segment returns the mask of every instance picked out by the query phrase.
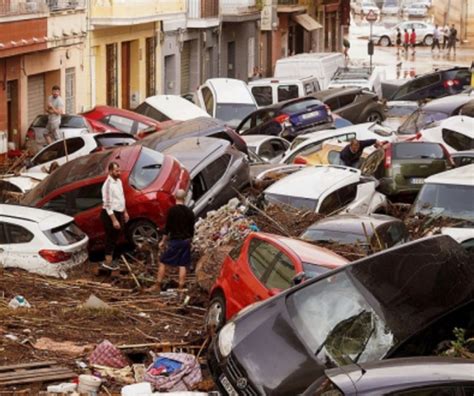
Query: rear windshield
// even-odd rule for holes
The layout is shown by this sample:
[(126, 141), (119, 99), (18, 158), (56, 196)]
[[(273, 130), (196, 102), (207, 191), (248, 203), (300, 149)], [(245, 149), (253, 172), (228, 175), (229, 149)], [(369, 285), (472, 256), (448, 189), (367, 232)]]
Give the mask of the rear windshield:
[(49, 230), (43, 232), (53, 244), (60, 246), (67, 246), (81, 241), (85, 238), (85, 234), (73, 223), (71, 223)]
[[(61, 115), (61, 121), (60, 128), (88, 128), (84, 118), (80, 116), (68, 115)], [(32, 127), (45, 128), (47, 124), (48, 120), (48, 115), (41, 115), (36, 118), (32, 123)]]
[(421, 130), (437, 122), (447, 118), (448, 114), (441, 112), (436, 112), (423, 110), (419, 109), (409, 116), (398, 129), (398, 134), (416, 134)]
[(289, 196), (276, 194), (266, 193), (265, 197), (270, 203), (283, 204), (299, 209), (304, 210), (312, 211), (312, 212), (316, 211), (317, 203), (318, 205), (318, 200), (316, 199), (305, 198)]
[(170, 118), (147, 103), (145, 102), (144, 102), (138, 106), (134, 111), (140, 114), (144, 115), (161, 122), (168, 121), (170, 120)]
[(137, 141), (133, 137), (121, 136), (105, 134), (99, 134), (95, 136), (95, 139), (98, 144), (98, 146), (107, 148), (112, 147), (125, 146), (130, 145), (135, 143)]
[(309, 229), (302, 234), (302, 239), (309, 241), (316, 242), (335, 242), (343, 244), (368, 243), (365, 236), (360, 234), (341, 231), (328, 230), (320, 229)]
[(305, 110), (309, 107), (319, 106), (323, 106), (323, 105), (319, 100), (315, 99), (311, 99), (307, 100), (299, 101), (297, 102), (284, 107), (282, 111), (286, 113), (297, 113)]
[(392, 155), (394, 159), (445, 159), (445, 154), (440, 144), (432, 143), (398, 143), (393, 145)]
[(136, 189), (139, 190), (146, 188), (157, 178), (161, 170), (164, 158), (164, 155), (158, 152), (143, 146), (139, 157), (130, 175), (129, 180), (131, 186)]
[(216, 118), (226, 122), (231, 126), (238, 126), (242, 120), (246, 117), (251, 113), (257, 109), (255, 105), (245, 104), (228, 104), (230, 103), (222, 104), (217, 103), (216, 112)]

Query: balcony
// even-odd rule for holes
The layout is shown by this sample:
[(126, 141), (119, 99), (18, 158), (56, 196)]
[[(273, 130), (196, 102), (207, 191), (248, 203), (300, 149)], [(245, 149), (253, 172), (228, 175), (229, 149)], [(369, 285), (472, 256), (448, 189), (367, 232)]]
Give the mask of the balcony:
[(305, 12), (307, 7), (301, 4), (304, 3), (308, 3), (296, 0), (278, 0), (277, 5), (277, 11), (280, 13), (290, 13), (301, 12)]
[(0, 0), (0, 20), (5, 21), (23, 19), (27, 19), (38, 18), (47, 16), (49, 10), (45, 1), (46, 0)]
[(215, 27), (219, 26), (219, 0), (187, 0), (187, 28), (204, 28)]
[(226, 15), (238, 15), (253, 14), (259, 11), (258, 10), (256, 0), (220, 0), (220, 12), (223, 16)]
[(73, 11), (78, 10), (84, 10), (86, 7), (86, 0), (47, 0), (47, 4), (51, 12)]
[(88, 0), (92, 2), (91, 11), (91, 24), (97, 26), (123, 26), (139, 24), (157, 21), (171, 18), (179, 14), (184, 14), (186, 9), (186, 0), (134, 0), (132, 7), (129, 0)]

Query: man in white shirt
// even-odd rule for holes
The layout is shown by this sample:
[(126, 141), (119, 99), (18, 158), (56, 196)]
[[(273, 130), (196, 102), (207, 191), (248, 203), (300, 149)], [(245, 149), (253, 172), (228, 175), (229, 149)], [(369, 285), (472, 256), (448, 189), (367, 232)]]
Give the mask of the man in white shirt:
[(120, 178), (121, 171), (119, 164), (115, 162), (111, 162), (108, 167), (109, 176), (107, 178), (102, 187), (103, 210), (101, 212), (101, 219), (104, 225), (105, 231), (105, 259), (104, 268), (114, 269), (112, 264), (114, 251), (124, 226), (128, 222), (129, 218), (126, 208), (126, 205), (122, 182)]
[(52, 95), (48, 97), (48, 104), (46, 110), (48, 114), (48, 119), (47, 128), (48, 132), (45, 136), (46, 144), (51, 144), (52, 142), (61, 138), (59, 133), (61, 121), (61, 117), (64, 113), (64, 102), (60, 95), (60, 87), (55, 84), (52, 88)]

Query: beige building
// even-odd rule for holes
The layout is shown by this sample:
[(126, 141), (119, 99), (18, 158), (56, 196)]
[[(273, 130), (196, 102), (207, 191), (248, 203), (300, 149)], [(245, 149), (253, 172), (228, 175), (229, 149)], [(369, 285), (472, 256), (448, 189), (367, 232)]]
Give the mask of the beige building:
[(444, 26), (446, 23), (450, 25), (454, 24), (458, 32), (459, 39), (463, 42), (469, 42), (470, 45), (474, 45), (474, 0), (433, 0), (432, 10), (433, 10), (435, 21), (439, 26)]

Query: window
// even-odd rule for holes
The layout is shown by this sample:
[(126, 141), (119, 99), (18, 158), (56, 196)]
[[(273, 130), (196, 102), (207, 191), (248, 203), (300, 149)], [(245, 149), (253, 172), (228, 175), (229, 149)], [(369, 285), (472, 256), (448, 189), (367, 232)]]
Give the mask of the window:
[(14, 224), (8, 223), (4, 223), (5, 228), (7, 237), (10, 244), (16, 244), (27, 243), (31, 241), (34, 237), (32, 233), (26, 229), (20, 226)]
[(277, 91), (278, 102), (280, 102), (292, 99), (300, 97), (299, 96), (298, 89), (298, 85), (279, 85)]
[(229, 252), (229, 256), (233, 259), (232, 260), (236, 261), (239, 257), (241, 253), (242, 248), (244, 244), (245, 239), (244, 239), (237, 243), (237, 245)]
[(140, 153), (140, 155), (131, 172), (129, 178), (129, 182), (132, 187), (137, 190), (142, 190), (149, 186), (158, 176), (160, 172), (164, 157), (163, 154), (145, 147), (143, 147)]
[(75, 128), (73, 129), (87, 128), (87, 125), (84, 117), (80, 116), (68, 115), (62, 115), (61, 117), (61, 121), (60, 128)]
[(204, 178), (208, 190), (218, 182), (222, 177), (225, 173), (230, 162), (231, 157), (227, 154), (225, 154), (219, 158), (211, 163), (205, 168), (203, 169), (202, 174)]
[(130, 133), (130, 134), (134, 132), (133, 125), (134, 125), (134, 121), (128, 118), (116, 115), (110, 115), (107, 120), (107, 124), (108, 124), (116, 128), (121, 131), (126, 133)]
[(256, 110), (256, 106), (252, 104), (245, 104), (237, 103), (233, 104), (229, 103), (220, 103), (222, 104), (217, 104), (215, 117), (223, 121), (227, 122), (228, 125), (233, 126), (239, 125), (242, 119)]
[(116, 147), (130, 145), (136, 142), (136, 141), (132, 136), (128, 137), (115, 135), (112, 133), (106, 133), (102, 134), (97, 134), (95, 137), (96, 143), (97, 141), (98, 146), (107, 148), (112, 147)]
[(338, 190), (337, 191), (340, 203), (341, 206), (345, 206), (347, 205), (354, 200), (357, 194), (357, 183), (355, 183), (343, 187)]
[(255, 126), (255, 114), (253, 114), (246, 117), (238, 127), (236, 130), (239, 132), (243, 132)]
[(266, 193), (265, 197), (269, 202), (277, 204), (283, 204), (291, 206), (298, 209), (315, 212), (317, 207), (318, 201), (317, 199), (305, 198), (293, 196), (283, 195), (270, 193)]
[(278, 257), (264, 285), (269, 289), (278, 289), (283, 290), (288, 288), (292, 286), (292, 281), (295, 274), (295, 270), (294, 266), (289, 257), (282, 253), (277, 256)]
[(65, 143), (61, 140), (54, 143), (39, 153), (32, 161), (32, 165), (38, 165), (61, 158), (65, 156), (64, 144)]
[(45, 234), (51, 242), (57, 245), (62, 246), (67, 246), (79, 242), (86, 237), (85, 235), (74, 223), (70, 223), (50, 230), (44, 231)]
[(445, 158), (444, 152), (440, 144), (436, 143), (418, 143), (414, 144), (410, 142), (408, 143), (398, 143), (393, 145), (392, 153), (393, 159), (421, 159), (425, 158), (430, 159), (441, 159)]
[(342, 107), (346, 106), (353, 103), (356, 96), (355, 94), (350, 94), (352, 95), (343, 95), (339, 97), (339, 106)]
[(292, 155), (288, 157), (285, 161), (286, 164), (290, 164), (294, 162), (295, 158), (298, 156), (304, 156), (302, 157), (308, 156), (320, 150), (322, 146), (322, 141), (318, 141), (311, 144), (309, 144), (300, 149), (295, 151)]
[(262, 87), (255, 86), (257, 87), (251, 87), (252, 93), (256, 101), (259, 106), (267, 106), (273, 104), (272, 91), (272, 87), (264, 86), (260, 86)]
[(203, 98), (205, 107), (207, 112), (211, 115), (213, 115), (214, 111), (214, 101), (213, 96), (211, 90), (207, 87), (203, 87), (201, 91), (202, 93)]
[(474, 139), (470, 138), (463, 134), (444, 128), (442, 131), (443, 140), (450, 146), (456, 150), (459, 151), (474, 149)]
[(330, 214), (332, 213), (341, 207), (338, 196), (338, 191), (333, 191), (335, 192), (330, 193), (323, 201), (319, 210), (319, 213), (326, 214)]
[(162, 113), (152, 106), (145, 102), (142, 102), (134, 111), (140, 114), (147, 116), (156, 120), (160, 122), (169, 121), (170, 119), (169, 117)]
[(270, 141), (266, 141), (260, 146), (259, 151), (257, 154), (263, 158), (267, 160), (269, 160), (275, 157), (275, 153), (272, 145)]
[(290, 144), (285, 143), (281, 140), (271, 140), (270, 143), (274, 152), (275, 157), (276, 156), (280, 155), (286, 151), (289, 145)]
[(277, 248), (270, 244), (264, 241), (257, 238), (253, 238), (250, 243), (249, 248), (249, 259), (248, 259), (250, 268), (253, 273), (257, 278), (257, 279), (262, 280), (267, 272), (271, 267), (273, 263), (276, 259), (280, 252)]
[(4, 223), (0, 222), (0, 245), (3, 245), (8, 244), (7, 238), (6, 235), (4, 228)]
[(338, 98), (332, 98), (327, 100), (326, 99), (325, 104), (333, 111), (334, 111), (340, 108), (340, 107), (339, 103)]
[(457, 167), (458, 166), (463, 166), (467, 165), (472, 164), (474, 163), (474, 156), (454, 156), (453, 159)]
[(390, 223), (382, 233), (386, 237), (382, 238), (386, 241), (387, 247), (389, 247), (408, 241), (408, 233), (406, 228), (404, 224), (400, 222), (394, 222)]
[(437, 73), (433, 74), (431, 74), (427, 76), (416, 78), (413, 81), (411, 85), (411, 90), (416, 90), (420, 89), (425, 88), (440, 81), (440, 75)]
[(43, 208), (72, 216), (76, 214), (87, 210), (102, 204), (102, 196), (101, 191), (103, 183), (102, 182), (84, 186), (60, 195), (49, 201), (43, 206)]

